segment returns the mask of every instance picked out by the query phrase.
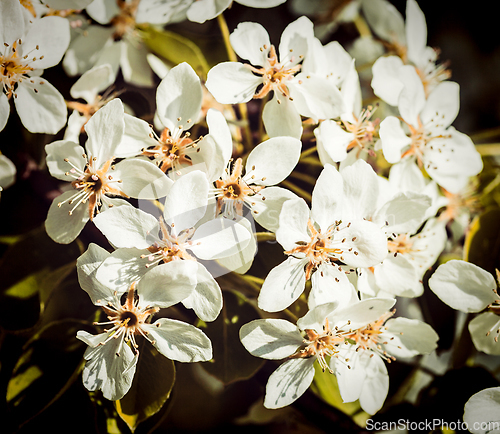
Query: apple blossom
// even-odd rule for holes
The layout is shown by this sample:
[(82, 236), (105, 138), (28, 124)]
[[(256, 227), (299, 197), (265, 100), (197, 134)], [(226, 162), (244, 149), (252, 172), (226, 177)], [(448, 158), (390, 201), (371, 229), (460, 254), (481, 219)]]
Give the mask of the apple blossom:
[[(500, 319), (498, 315), (500, 304), (500, 298), (497, 292), (497, 283), (492, 275), (485, 270), (469, 262), (458, 260), (451, 260), (438, 267), (429, 280), (429, 287), (442, 301), (454, 309), (468, 313), (475, 313), (482, 312), (469, 322), (469, 329), (473, 343), (478, 350), (489, 354), (500, 355), (500, 345), (498, 341), (500, 333)], [(488, 311), (482, 313), (487, 307)]]
[(312, 23), (306, 17), (302, 17), (287, 26), (282, 35), (279, 50), (279, 59), (274, 45), (271, 45), (268, 33), (260, 24), (248, 22), (240, 23), (230, 37), (232, 47), (241, 58), (249, 61), (252, 65), (235, 62), (226, 62), (218, 64), (209, 71), (206, 84), (209, 90), (220, 103), (229, 104), (248, 102), (253, 98), (260, 99), (266, 97), (272, 90), (273, 98), (266, 103), (262, 114), (267, 133), (271, 137), (288, 135), (299, 139), (302, 132), (301, 115), (315, 119), (333, 118), (342, 112), (342, 99), (336, 86), (325, 78), (311, 74), (301, 73), (301, 63), (307, 54), (310, 41), (314, 38)]
[[(393, 23), (398, 20), (386, 18), (382, 25), (377, 26), (377, 30), (381, 31), (395, 48), (398, 56), (380, 57), (373, 66), (373, 73), (372, 86), (375, 94), (390, 105), (396, 106), (399, 100), (399, 96), (405, 84), (399, 75), (401, 68), (405, 65), (411, 65), (417, 73), (427, 97), (439, 83), (451, 77), (446, 64), (437, 65), (438, 51), (426, 46), (427, 28), (424, 15), (415, 0), (407, 0), (405, 33), (403, 35), (398, 25), (398, 31), (394, 32)], [(390, 26), (387, 32), (381, 29), (384, 25)]]
[(25, 23), (23, 8), (18, 0), (5, 0), (0, 3), (0, 44), (3, 50), (0, 54), (0, 82), (3, 92), (0, 92), (0, 132), (5, 127), (10, 113), (10, 101), (13, 100), (18, 114), (25, 128), (32, 133), (42, 133), (55, 134), (65, 125), (67, 114), (64, 99), (60, 92), (45, 79), (40, 77), (43, 70), (57, 65), (68, 47), (70, 40), (69, 23), (61, 17), (44, 17), (30, 24)]
[(124, 112), (121, 100), (114, 99), (96, 113), (85, 126), (88, 137), (86, 145), (87, 152), (77, 143), (63, 140), (54, 142), (46, 146), (47, 158), (47, 165), (51, 174), (58, 179), (71, 182), (72, 189), (55, 198), (49, 210), (45, 224), (48, 235), (57, 242), (67, 244), (75, 239), (88, 221), (93, 219), (96, 213), (116, 205), (129, 205), (123, 199), (108, 197), (113, 196), (153, 199), (164, 196), (172, 183), (161, 170), (148, 161), (137, 159), (126, 159), (115, 164), (115, 158), (120, 157), (118, 150), (124, 132)]
[(393, 116), (386, 117), (380, 124), (380, 136), (384, 156), (389, 163), (396, 163), (405, 158), (411, 158), (421, 167), (441, 186), (452, 193), (458, 192), (467, 184), (469, 177), (476, 175), (482, 170), (483, 165), (480, 154), (476, 150), (472, 141), (468, 136), (455, 130), (451, 125), (458, 113), (459, 107), (459, 87), (457, 83), (451, 82), (441, 82), (426, 99), (422, 83), (418, 77), (413, 66), (403, 66), (400, 71), (400, 77), (405, 85), (399, 97), (398, 107), (406, 129), (401, 126), (401, 121)]
[(210, 340), (200, 329), (181, 321), (161, 317), (151, 325), (150, 318), (162, 308), (167, 308), (179, 302), (191, 293), (195, 284), (192, 264), (186, 260), (163, 265), (151, 271), (139, 281), (119, 290), (102, 285), (95, 278), (95, 273), (99, 265), (109, 254), (97, 245), (90, 245), (89, 250), (78, 259), (77, 264), (80, 284), (96, 306), (101, 306), (109, 320), (95, 325), (108, 325), (112, 327), (97, 335), (93, 335), (85, 331), (78, 331), (77, 337), (89, 346), (84, 355), (86, 362), (83, 373), (83, 384), (89, 391), (102, 390), (104, 397), (110, 400), (120, 400), (128, 391), (132, 382), (139, 355), (136, 337), (140, 335), (150, 342), (164, 357), (182, 362), (206, 361), (212, 358), (212, 349)]
[(187, 300), (182, 300), (185, 305), (192, 308), (203, 321), (214, 321), (222, 308), (222, 294), (219, 286), (208, 270), (199, 260), (209, 261), (233, 255), (237, 253), (248, 244), (250, 236), (247, 228), (227, 219), (217, 218), (198, 224), (205, 214), (208, 195), (208, 183), (204, 174), (197, 170), (184, 175), (174, 183), (165, 200), (163, 214), (158, 221), (153, 215), (132, 207), (120, 207), (110, 210), (95, 217), (94, 223), (117, 249), (103, 262), (96, 275), (98, 280), (110, 287), (121, 287), (141, 278), (148, 270), (165, 263), (175, 262), (180, 260), (192, 262), (196, 284), (195, 289)]
[(309, 307), (326, 302), (335, 301), (343, 305), (351, 303), (353, 299), (357, 299), (356, 293), (346, 274), (352, 272), (353, 268), (374, 266), (382, 261), (387, 254), (387, 239), (382, 227), (364, 219), (355, 213), (347, 214), (344, 210), (352, 209), (350, 201), (354, 200), (345, 195), (344, 188), (349, 189), (342, 176), (333, 166), (326, 165), (317, 180), (312, 196), (312, 206), (311, 211), (303, 199), (290, 199), (283, 204), (276, 239), (283, 246), (288, 259), (271, 270), (263, 283), (257, 303), (261, 309), (272, 312), (283, 310), (295, 301), (304, 290), (306, 281), (311, 279), (312, 287), (309, 297)]

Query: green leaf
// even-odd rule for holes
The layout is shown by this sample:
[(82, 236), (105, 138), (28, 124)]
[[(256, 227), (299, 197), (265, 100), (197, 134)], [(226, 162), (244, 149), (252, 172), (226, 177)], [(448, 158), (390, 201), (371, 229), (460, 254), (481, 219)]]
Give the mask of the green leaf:
[(89, 331), (94, 331), (87, 323), (73, 320), (62, 320), (50, 323), (38, 332), (24, 345), (22, 353), (15, 366), (7, 387), (6, 400), (10, 417), (15, 425), (20, 426), (42, 412), (58, 399), (78, 377), (83, 367), (83, 354), (87, 346), (75, 338), (78, 330), (85, 329)]
[(171, 31), (161, 30), (148, 26), (143, 31), (143, 40), (150, 50), (174, 66), (183, 62), (187, 62), (203, 80), (205, 79), (210, 67), (200, 48), (194, 42), (187, 38)]
[(219, 316), (214, 322), (203, 324), (200, 326), (212, 341), (214, 357), (212, 361), (201, 365), (206, 371), (214, 376), (225, 384), (227, 384), (252, 377), (257, 370), (265, 363), (262, 359), (252, 356), (242, 345), (239, 338), (239, 329), (245, 324), (260, 317), (256, 308), (248, 302), (248, 300), (234, 290), (224, 290), (223, 295), (224, 301), (223, 308)]
[(129, 391), (122, 399), (115, 402), (116, 408), (119, 415), (126, 423), (133, 433), (139, 424), (159, 412), (170, 396), (175, 380), (175, 366), (173, 361), (160, 354), (150, 343), (143, 339), (139, 346), (139, 358), (133, 382)]
[(472, 263), (490, 272), (495, 276), (495, 269), (500, 269), (500, 208), (493, 208), (474, 218), (470, 226), (469, 232), (466, 236), (464, 246), (464, 260)]

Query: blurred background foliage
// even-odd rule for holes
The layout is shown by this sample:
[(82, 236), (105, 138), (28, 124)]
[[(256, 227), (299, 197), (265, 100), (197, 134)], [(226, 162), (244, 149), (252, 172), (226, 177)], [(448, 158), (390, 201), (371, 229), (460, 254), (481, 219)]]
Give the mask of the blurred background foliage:
[[(334, 376), (323, 374), (304, 395), (291, 406), (278, 410), (266, 410), (262, 405), (265, 383), (278, 364), (251, 357), (239, 342), (238, 331), (242, 324), (261, 316), (253, 301), (267, 272), (284, 259), (281, 247), (269, 237), (259, 243), (259, 252), (248, 276), (231, 274), (218, 278), (224, 295), (224, 308), (218, 319), (211, 324), (198, 322), (191, 312), (173, 306), (161, 315), (190, 321), (203, 329), (213, 342), (214, 361), (195, 364), (176, 364), (161, 356), (150, 346), (144, 346), (131, 391), (118, 403), (107, 402), (99, 393), (89, 393), (82, 385), (83, 354), (86, 346), (75, 338), (77, 330), (96, 331), (92, 323), (100, 315), (78, 283), (75, 266), (76, 260), (92, 241), (112, 251), (106, 240), (93, 225), (88, 225), (76, 241), (68, 245), (55, 244), (46, 234), (43, 225), (52, 199), (59, 194), (59, 182), (48, 173), (44, 164), (44, 145), (63, 137), (28, 133), (14, 113), (0, 136), (0, 151), (13, 161), (18, 170), (15, 184), (3, 192), (0, 201), (0, 433), (79, 433), (220, 432), (224, 429), (235, 429), (239, 432), (283, 433), (364, 432), (361, 427), (368, 416), (361, 411), (357, 403), (342, 404)], [(481, 212), (463, 241), (465, 258), (491, 272), (500, 267), (500, 191), (498, 175), (500, 144), (500, 46), (493, 3), (482, 0), (473, 4), (442, 1), (419, 0), (428, 24), (428, 45), (441, 48), (441, 60), (448, 60), (453, 79), (461, 85), (461, 109), (453, 126), (472, 137), (484, 157), (485, 169), (479, 178)], [(454, 421), (461, 420), (464, 404), (471, 395), (484, 388), (498, 385), (500, 358), (476, 354), (462, 318), (438, 300), (432, 292), (427, 291), (418, 301), (427, 322), (433, 326), (441, 337), (438, 353), (453, 359), (453, 369), (443, 372), (440, 360), (431, 358), (419, 366), (402, 363), (388, 365), (391, 386), (385, 408), (373, 418), (380, 421), (439, 419)], [(158, 55), (175, 64), (186, 60), (204, 77), (209, 68), (227, 58), (217, 19), (202, 25), (188, 22), (167, 26), (165, 32), (144, 28), (147, 45)], [(242, 21), (261, 22), (276, 44), (285, 26), (296, 18), (289, 2), (271, 10), (250, 9), (235, 3), (224, 15), (230, 32)], [(114, 87), (123, 91), (121, 98), (138, 116), (151, 121), (154, 113), (155, 89), (144, 89), (126, 85), (120, 76)], [(302, 160), (296, 171), (310, 176), (310, 183), (305, 176), (295, 186), (309, 194), (321, 168), (314, 158)], [(338, 40), (347, 50), (359, 33), (351, 22), (341, 25), (323, 41)], [(43, 73), (69, 100), (69, 89), (76, 79), (69, 79), (59, 65)], [(251, 125), (259, 115), (259, 101), (247, 104)], [(292, 320), (305, 312), (305, 303), (298, 302), (287, 314)], [(393, 4), (404, 14), (406, 0), (392, 0)], [(402, 302), (398, 310), (412, 309)], [(462, 257), (459, 250), (450, 256)], [(343, 2), (331, 0), (333, 6)], [(311, 145), (304, 140), (304, 149)]]

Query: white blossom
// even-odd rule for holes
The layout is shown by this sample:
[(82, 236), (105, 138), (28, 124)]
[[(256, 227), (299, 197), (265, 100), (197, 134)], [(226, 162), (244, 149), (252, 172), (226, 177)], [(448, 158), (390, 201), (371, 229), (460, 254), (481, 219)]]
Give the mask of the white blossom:
[(400, 76), (405, 85), (399, 97), (398, 107), (404, 124), (403, 128), (400, 120), (392, 115), (387, 117), (380, 123), (380, 136), (384, 156), (389, 163), (396, 163), (405, 158), (411, 158), (421, 167), (441, 186), (452, 193), (458, 192), (467, 184), (469, 177), (476, 175), (482, 170), (483, 165), (480, 155), (476, 150), (472, 141), (468, 136), (455, 130), (451, 125), (459, 112), (459, 84), (449, 81), (440, 83), (426, 99), (423, 86), (413, 67), (405, 66), (400, 69)]
[(297, 299), (304, 290), (306, 281), (311, 279), (312, 287), (309, 297), (310, 308), (318, 304), (334, 301), (344, 305), (357, 298), (355, 291), (346, 274), (352, 272), (358, 267), (371, 267), (381, 262), (387, 254), (387, 239), (382, 228), (358, 215), (347, 212), (355, 208), (356, 195), (345, 195), (351, 187), (333, 166), (326, 165), (318, 178), (312, 196), (312, 206), (311, 211), (303, 199), (288, 200), (283, 205), (280, 217), (280, 224), (276, 234), (277, 241), (283, 246), (288, 259), (271, 270), (265, 280), (258, 298), (258, 304), (261, 309), (272, 312), (285, 309)]
[(204, 174), (199, 171), (193, 171), (183, 176), (175, 182), (166, 197), (163, 213), (159, 220), (152, 215), (132, 207), (119, 207), (100, 214), (94, 220), (96, 225), (117, 249), (105, 260), (97, 273), (97, 279), (110, 287), (119, 287), (139, 279), (151, 269), (164, 263), (176, 262), (180, 260), (193, 262), (196, 284), (195, 289), (183, 303), (188, 307), (192, 308), (203, 321), (212, 321), (216, 319), (222, 307), (222, 294), (219, 286), (208, 270), (199, 260), (211, 261), (236, 254), (248, 244), (250, 235), (246, 228), (235, 222), (220, 218), (210, 220), (199, 224), (206, 212), (208, 193), (208, 183)]
[(136, 337), (140, 335), (150, 342), (164, 357), (182, 362), (206, 361), (212, 358), (212, 349), (210, 340), (200, 329), (181, 321), (161, 317), (151, 325), (150, 318), (162, 308), (166, 308), (175, 304), (186, 298), (193, 290), (195, 283), (192, 264), (186, 260), (166, 264), (151, 271), (139, 281), (118, 291), (100, 284), (95, 278), (96, 269), (109, 253), (96, 245), (91, 245), (86, 253), (80, 257), (77, 263), (80, 285), (88, 293), (94, 304), (103, 308), (109, 320), (95, 325), (107, 325), (111, 327), (98, 335), (93, 335), (85, 331), (78, 331), (77, 337), (89, 346), (84, 355), (86, 362), (83, 372), (83, 384), (89, 391), (102, 390), (104, 397), (110, 400), (122, 399), (131, 386), (139, 355)]
[[(485, 270), (471, 263), (460, 260), (451, 260), (438, 267), (429, 280), (429, 287), (442, 301), (454, 309), (468, 313), (481, 313), (469, 322), (469, 329), (473, 343), (478, 350), (489, 354), (500, 355), (500, 346), (498, 342), (500, 331), (500, 318), (497, 313), (500, 305), (500, 298), (497, 292), (497, 285), (494, 277)], [(487, 307), (488, 311), (483, 312)]]
[(13, 100), (18, 114), (25, 128), (32, 133), (42, 133), (55, 134), (65, 125), (67, 112), (63, 97), (58, 90), (45, 79), (40, 76), (43, 70), (54, 66), (59, 63), (69, 45), (70, 39), (69, 23), (61, 17), (44, 17), (30, 24), (25, 22), (23, 9), (18, 0), (5, 0), (0, 3), (0, 44), (2, 48), (0, 55), (0, 83), (4, 92), (0, 92), (0, 132), (5, 127), (10, 113), (10, 101)]
[(480, 391), (471, 396), (465, 405), (463, 419), (467, 426), (469, 431), (474, 434), (496, 434), (500, 433), (500, 387), (492, 387)]
[(129, 204), (122, 199), (108, 196), (130, 197), (152, 199), (164, 196), (172, 183), (160, 169), (150, 162), (137, 159), (125, 159), (115, 164), (115, 158), (120, 157), (117, 151), (123, 136), (124, 127), (124, 114), (122, 102), (116, 98), (97, 112), (85, 126), (88, 137), (85, 150), (77, 143), (63, 140), (54, 142), (46, 146), (47, 158), (47, 165), (52, 176), (63, 181), (71, 182), (72, 188), (53, 200), (45, 224), (48, 235), (57, 242), (65, 244), (70, 243), (78, 236), (88, 220), (92, 220), (95, 214), (114, 206)]
[(300, 138), (302, 132), (301, 115), (315, 119), (333, 118), (342, 112), (342, 99), (336, 86), (324, 77), (300, 72), (302, 66), (301, 63), (307, 54), (310, 42), (314, 37), (312, 23), (306, 17), (302, 17), (287, 26), (282, 35), (279, 47), (280, 58), (271, 42), (267, 32), (260, 24), (248, 22), (240, 23), (230, 37), (231, 44), (238, 56), (249, 61), (251, 65), (238, 62), (226, 62), (218, 64), (209, 71), (206, 85), (209, 90), (220, 103), (229, 104), (248, 102), (253, 98), (264, 98), (273, 90), (273, 98), (265, 104), (262, 116), (269, 137), (288, 136)]

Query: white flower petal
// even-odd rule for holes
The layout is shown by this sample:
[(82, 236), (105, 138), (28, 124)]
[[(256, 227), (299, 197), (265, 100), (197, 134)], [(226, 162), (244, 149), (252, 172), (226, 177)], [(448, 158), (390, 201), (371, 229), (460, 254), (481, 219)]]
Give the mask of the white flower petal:
[(139, 295), (140, 304), (143, 306), (156, 306), (166, 308), (171, 306), (183, 300), (189, 296), (193, 290), (196, 284), (197, 265), (194, 261), (184, 260), (175, 260), (153, 268), (145, 274), (143, 278), (139, 281), (137, 290)]
[(403, 84), (403, 88), (399, 96), (398, 104), (398, 108), (403, 119), (409, 124), (414, 126), (418, 126), (419, 115), (423, 108), (426, 102), (424, 87), (422, 82), (414, 66), (406, 65), (399, 68), (399, 78)]
[(88, 7), (87, 5), (86, 11), (92, 19), (103, 25), (108, 24), (112, 18), (120, 14), (120, 10), (116, 2), (108, 0), (94, 0)]
[(373, 216), (373, 221), (380, 222), (386, 222), (385, 229), (387, 233), (393, 233), (397, 234), (408, 233), (415, 233), (427, 217), (426, 213), (431, 204), (431, 200), (428, 196), (421, 194), (409, 192), (405, 193), (400, 193), (393, 197), (390, 201), (386, 202), (382, 208)]
[(446, 81), (437, 85), (429, 95), (420, 115), (420, 119), (424, 125), (432, 121), (436, 127), (447, 128), (454, 121), (459, 112), (460, 100), (460, 89), (458, 83)]
[(343, 195), (343, 180), (341, 175), (336, 168), (330, 165), (325, 165), (317, 180), (312, 193), (312, 207), (311, 214), (314, 221), (319, 224), (321, 230), (325, 232), (328, 228), (335, 220), (335, 216), (339, 216), (339, 212), (342, 208), (344, 198)]
[(383, 315), (387, 313), (395, 304), (396, 300), (391, 298), (368, 298), (339, 309), (333, 311), (331, 315), (328, 316), (330, 327), (338, 326), (339, 327), (345, 327), (345, 324), (349, 321), (350, 323), (349, 327), (354, 330), (365, 326), (379, 319)]
[(96, 226), (106, 237), (111, 244), (117, 248), (128, 247), (134, 247), (140, 249), (147, 249), (152, 243), (147, 239), (152, 230), (158, 225), (158, 220), (152, 215), (131, 206), (120, 206), (122, 207), (112, 208), (97, 215), (93, 220)]
[(498, 417), (500, 413), (500, 387), (493, 387), (482, 390), (471, 397), (465, 405), (463, 419), (467, 425), (470, 432), (474, 434), (500, 434), (500, 421)]
[(399, 69), (403, 66), (403, 62), (399, 56), (388, 56), (377, 59), (372, 68), (373, 78), (371, 84), (375, 94), (390, 105), (393, 106), (397, 106), (398, 104), (400, 94), (404, 86), (399, 77)]
[(85, 33), (78, 36), (72, 41), (64, 57), (62, 64), (65, 71), (69, 76), (74, 76), (82, 74), (92, 68), (98, 59), (101, 52), (110, 38), (113, 32), (113, 28), (107, 28), (96, 25), (92, 25), (85, 29)]
[(45, 16), (38, 20), (35, 20), (29, 28), (27, 35), (23, 38), (22, 49), (23, 56), (30, 52), (29, 56), (37, 60), (30, 62), (30, 66), (36, 69), (44, 69), (55, 66), (60, 62), (70, 43), (70, 30), (69, 21), (65, 18), (54, 16)]
[[(64, 140), (60, 140), (51, 143), (45, 146), (45, 150), (47, 154), (46, 161), (50, 174), (56, 178), (61, 180), (70, 182), (75, 180), (76, 174), (72, 176), (70, 174), (66, 175), (72, 169), (72, 165), (83, 171), (88, 160), (82, 156), (85, 154), (83, 147), (72, 141)], [(67, 158), (69, 162), (64, 161)]]
[(182, 301), (185, 307), (193, 309), (196, 314), (202, 321), (209, 322), (214, 321), (218, 316), (222, 308), (223, 304), (222, 292), (217, 282), (208, 271), (201, 263), (194, 262), (198, 265), (196, 277), (197, 281), (194, 289), (190, 295)]
[[(248, 60), (253, 66), (265, 66), (267, 62), (267, 56), (268, 50), (271, 44), (268, 33), (261, 24), (250, 22), (243, 22), (238, 24), (235, 30), (231, 33), (230, 38), (231, 45), (238, 56), (243, 59)], [(267, 50), (263, 48), (267, 46)]]
[(230, 220), (223, 217), (219, 217), (202, 224), (196, 231), (191, 240), (193, 243), (189, 248), (198, 258), (206, 260), (213, 260), (228, 257), (236, 254), (246, 247), (250, 241), (252, 235), (248, 228), (236, 221)]
[(408, 59), (416, 65), (420, 65), (423, 54), (427, 44), (427, 28), (424, 14), (415, 0), (408, 0), (406, 10), (406, 38)]
[(343, 219), (360, 219), (365, 218), (371, 220), (375, 213), (377, 206), (377, 202), (379, 195), (379, 185), (378, 176), (374, 170), (369, 164), (362, 160), (358, 160), (353, 165), (346, 167), (340, 172), (343, 180), (343, 190), (345, 199), (341, 210)]
[(362, 267), (362, 268), (374, 266), (382, 262), (387, 255), (387, 238), (383, 230), (377, 225), (369, 221), (363, 220), (352, 220), (350, 226), (345, 228), (338, 232), (338, 237), (346, 240), (341, 243), (343, 262), (352, 267)]
[(151, 131), (150, 125), (145, 121), (129, 114), (125, 113), (124, 115), (125, 127), (124, 134), (120, 143), (115, 152), (116, 157), (120, 157), (123, 158), (137, 156), (142, 152), (142, 149), (151, 146), (155, 146), (158, 144), (156, 140), (150, 137)]
[(148, 51), (146, 47), (143, 43), (139, 43), (136, 39), (130, 40), (126, 39), (122, 45), (120, 60), (120, 66), (125, 81), (134, 85), (144, 87), (151, 87), (154, 85), (152, 72), (147, 63), (147, 55)]
[(161, 198), (167, 194), (173, 185), (173, 181), (165, 175), (165, 173), (152, 162), (138, 158), (132, 158), (123, 160), (116, 164), (113, 173), (113, 178), (122, 180), (118, 188), (129, 197), (150, 200)]
[(490, 355), (500, 355), (500, 342), (494, 340), (500, 335), (496, 332), (500, 329), (500, 319), (498, 315), (492, 312), (486, 312), (479, 315), (470, 321), (468, 327), (473, 342), (476, 349)]
[(119, 144), (123, 136), (125, 126), (124, 121), (124, 110), (123, 105), (120, 99), (114, 99), (97, 111), (85, 125), (85, 130), (88, 136), (88, 140), (86, 144), (86, 148), (89, 154), (89, 157), (96, 158), (95, 166), (100, 167), (107, 161), (115, 156), (115, 151)]
[(319, 127), (314, 130), (314, 133), (317, 140), (317, 146), (322, 148), (324, 151), (333, 162), (339, 162), (344, 160), (347, 156), (347, 147), (354, 138), (353, 134), (343, 130), (334, 120), (326, 120), (321, 122)]
[(300, 140), (289, 137), (274, 137), (263, 142), (256, 146), (248, 156), (245, 168), (246, 172), (244, 179), (249, 183), (266, 186), (274, 185), (279, 183), (287, 177), (295, 167), (299, 160), (302, 144)]
[(18, 114), (23, 124), (27, 130), (33, 133), (40, 133), (55, 134), (65, 125), (67, 118), (67, 108), (63, 97), (57, 89), (43, 78), (39, 77), (32, 77), (28, 80), (24, 80), (20, 83), (15, 92), (17, 96), (14, 101)]
[(10, 186), (15, 182), (17, 170), (15, 165), (9, 158), (2, 154), (0, 154), (0, 191)]
[(308, 259), (297, 259), (290, 256), (287, 260), (272, 269), (266, 278), (262, 286), (258, 299), (258, 307), (268, 312), (277, 312), (287, 308), (301, 295), (304, 290), (306, 280), (304, 266), (308, 263)]
[(288, 321), (281, 319), (260, 319), (252, 321), (242, 326), (239, 333), (241, 342), (244, 346), (253, 356), (267, 359), (276, 360), (282, 359), (294, 354), (303, 342), (302, 335), (296, 326)]
[(383, 263), (374, 267), (374, 276), (376, 284), (380, 289), (395, 296), (416, 297), (422, 295), (423, 290), (423, 286), (420, 282), (421, 277), (418, 274), (414, 264), (403, 254), (399, 254), (395, 256), (389, 255), (384, 259)]
[(219, 103), (226, 104), (232, 104), (250, 101), (253, 97), (257, 88), (262, 82), (262, 78), (256, 75), (247, 67), (244, 64), (236, 62), (224, 62), (216, 65), (209, 71), (207, 76), (206, 87)]
[(90, 104), (93, 104), (98, 94), (106, 89), (113, 84), (115, 78), (112, 70), (109, 65), (100, 65), (84, 73), (73, 85), (70, 90), (71, 97), (75, 99), (82, 98)]
[(58, 204), (69, 199), (75, 194), (75, 189), (64, 193), (54, 199), (49, 209), (45, 225), (46, 230), (48, 235), (55, 241), (62, 244), (68, 244), (76, 239), (89, 219), (89, 214), (88, 207), (84, 204), (78, 205), (71, 215), (68, 214), (74, 205), (70, 205), (66, 202), (59, 208)]
[(369, 414), (374, 414), (382, 408), (389, 390), (389, 376), (384, 361), (379, 357), (375, 356), (370, 359), (366, 368), (367, 375), (362, 388), (359, 398), (361, 408)]
[(283, 204), (282, 211), (279, 217), (279, 226), (276, 235), (277, 241), (283, 246), (284, 250), (291, 250), (297, 246), (297, 242), (301, 242), (306, 243), (310, 242), (311, 237), (308, 233), (307, 228), (310, 212), (309, 208), (306, 203), (302, 198), (288, 200)]
[(243, 274), (247, 272), (251, 266), (254, 258), (257, 252), (257, 240), (254, 233), (255, 229), (251, 223), (245, 218), (238, 220), (238, 224), (244, 227), (249, 234), (249, 240), (246, 246), (242, 248), (239, 252), (230, 256), (218, 259), (217, 262), (228, 270), (241, 274)]
[(156, 95), (157, 113), (162, 124), (172, 131), (179, 126), (182, 126), (184, 130), (188, 130), (194, 123), (198, 119), (201, 108), (202, 98), (202, 90), (200, 80), (196, 73), (189, 64), (184, 62), (171, 69), (158, 86)]
[[(213, 148), (210, 156), (210, 160), (205, 160), (210, 172), (207, 175), (207, 179), (211, 182), (220, 177), (223, 173), (233, 152), (233, 143), (230, 129), (224, 116), (220, 111), (213, 109), (209, 109), (206, 116), (206, 121), (208, 126), (209, 134), (203, 139), (212, 138)], [(199, 148), (203, 151), (205, 147), (205, 142), (203, 141), (199, 144)]]
[[(91, 391), (102, 390), (104, 398), (111, 400), (119, 400), (127, 393), (131, 386), (138, 358), (134, 354), (128, 345), (124, 343), (124, 338), (110, 339), (106, 344), (88, 348), (83, 356), (87, 361), (82, 374), (83, 383), (86, 388)], [(88, 333), (80, 330), (77, 334), (77, 338), (88, 344), (92, 341)], [(108, 332), (98, 335), (102, 342), (109, 336)]]
[(312, 75), (308, 76), (300, 73), (288, 86), (294, 105), (299, 113), (304, 116), (309, 117), (316, 120), (334, 118), (339, 116), (346, 111), (342, 95), (337, 87), (329, 80), (325, 78)]
[(269, 378), (266, 388), (266, 393), (264, 403), (265, 407), (271, 409), (280, 408), (289, 405), (305, 393), (312, 382), (315, 373), (313, 365), (315, 358), (298, 358), (289, 360), (282, 364)]
[(187, 11), (187, 17), (189, 21), (200, 23), (204, 23), (205, 21), (213, 19), (219, 15), (231, 5), (232, 0), (202, 0), (200, 1), (195, 1), (192, 3)]
[(300, 198), (297, 195), (289, 190), (279, 187), (267, 187), (251, 197), (252, 202), (252, 215), (256, 222), (269, 231), (276, 232), (279, 226), (279, 218), (283, 205), (287, 200)]
[(169, 359), (184, 362), (190, 362), (207, 361), (212, 358), (212, 346), (208, 337), (199, 329), (189, 324), (179, 321), (165, 318), (161, 318), (151, 325), (144, 325), (143, 328), (148, 332), (148, 336), (154, 343), (154, 345), (159, 352)]
[[(335, 373), (337, 380), (339, 389), (343, 402), (352, 402), (358, 400), (362, 392), (363, 386), (367, 376), (366, 368), (367, 360), (367, 355), (364, 353), (360, 353), (355, 355), (349, 364), (338, 361), (335, 364)], [(372, 358), (378, 358), (377, 356)]]
[(7, 123), (10, 113), (10, 102), (6, 95), (2, 92), (1, 94), (0, 92), (0, 131), (2, 131)]
[(96, 244), (91, 243), (86, 251), (78, 258), (76, 263), (79, 283), (82, 289), (86, 291), (95, 305), (103, 306), (108, 304), (108, 302), (114, 303), (115, 299), (114, 290), (102, 284), (95, 278), (97, 270), (102, 263), (109, 257), (109, 253), (104, 249)]
[(205, 175), (200, 171), (193, 171), (183, 176), (174, 183), (167, 196), (163, 214), (166, 223), (172, 226), (173, 231), (178, 234), (184, 230), (195, 226), (201, 218), (205, 215), (208, 199), (208, 192), (209, 186)]
[(291, 66), (299, 63), (302, 58), (306, 57), (309, 41), (313, 39), (314, 35), (314, 31), (313, 24), (310, 19), (305, 16), (304, 15), (286, 26), (281, 36), (279, 45), (280, 63), (286, 63)]
[(0, 15), (2, 18), (0, 21), (0, 44), (8, 43), (9, 45), (18, 39), (24, 36), (25, 30), (25, 24), (23, 12), (23, 8), (17, 0), (5, 0), (0, 2)]
[(419, 320), (399, 317), (387, 321), (385, 325), (387, 331), (383, 334), (391, 337), (387, 340), (388, 344), (385, 347), (390, 355), (397, 357), (412, 357), (419, 354), (430, 354), (433, 350), (437, 348), (437, 342), (439, 337), (431, 326)]
[(300, 139), (302, 132), (302, 123), (301, 118), (294, 104), (287, 98), (283, 98), (279, 99), (278, 95), (275, 93), (272, 99), (265, 104), (262, 115), (263, 122), (267, 133), (270, 137), (288, 136)]
[(402, 150), (407, 146), (411, 144), (411, 138), (407, 136), (402, 127), (399, 119), (393, 116), (387, 116), (381, 123), (379, 132), (384, 156), (389, 163), (396, 163), (401, 160)]
[(494, 278), (491, 274), (479, 267), (471, 263), (459, 260), (451, 260), (439, 266), (429, 280), (429, 286), (434, 293), (445, 303), (454, 309), (466, 312), (478, 312), (482, 310), (491, 303), (498, 298), (494, 290), (496, 290), (496, 283)]
[[(96, 273), (96, 280), (108, 287), (119, 292), (126, 292), (133, 282), (138, 281), (149, 271), (148, 267), (150, 263), (147, 256), (150, 252), (144, 249), (128, 248), (119, 248), (113, 252), (103, 262)], [(141, 258), (142, 254), (145, 257)]]

